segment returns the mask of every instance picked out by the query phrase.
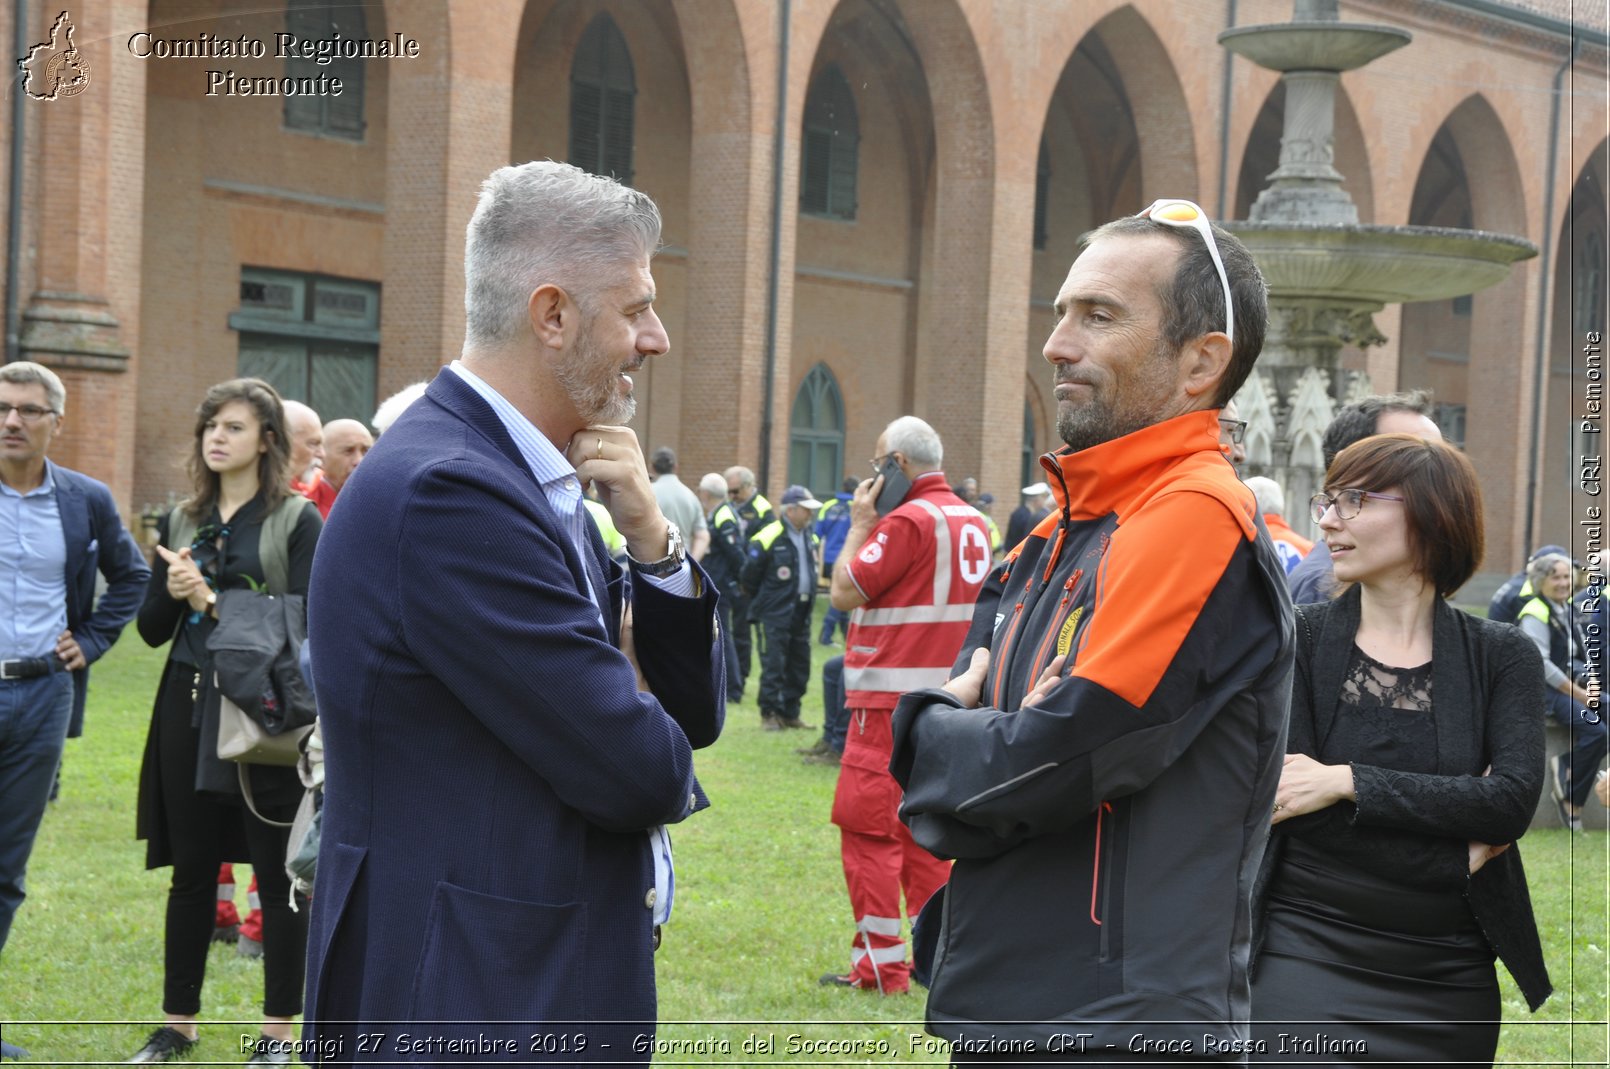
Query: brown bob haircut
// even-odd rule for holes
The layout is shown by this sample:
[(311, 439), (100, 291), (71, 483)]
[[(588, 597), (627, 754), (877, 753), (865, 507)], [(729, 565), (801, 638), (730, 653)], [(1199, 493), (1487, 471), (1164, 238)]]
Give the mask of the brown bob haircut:
[(1341, 450), (1326, 473), (1325, 490), (1330, 494), (1347, 488), (1381, 492), (1394, 488), (1404, 497), (1403, 507), (1408, 524), (1408, 542), (1419, 574), (1444, 598), (1451, 596), (1475, 573), (1484, 556), (1483, 506), (1479, 483), (1473, 466), (1467, 457), (1447, 444), (1406, 434), (1388, 434), (1369, 437)]

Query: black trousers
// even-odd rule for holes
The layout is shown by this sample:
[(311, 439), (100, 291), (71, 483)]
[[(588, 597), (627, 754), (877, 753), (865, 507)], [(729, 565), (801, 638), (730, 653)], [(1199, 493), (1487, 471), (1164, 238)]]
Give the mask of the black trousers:
[[(256, 876), (263, 917), (264, 1016), (289, 1017), (301, 1013), (307, 937), (306, 907), (294, 912), (290, 906), (290, 883), (284, 864), (290, 829), (265, 825), (240, 805), (195, 790), (193, 783), (201, 731), (190, 724), (192, 707), (188, 686), (167, 686), (158, 721), (163, 800), (173, 858), (173, 872), (166, 909), (163, 1012), (188, 1015), (199, 1014), (205, 969), (213, 931), (219, 866), (228, 859), (223, 843), (237, 838), (243, 821), (249, 858)], [(290, 821), (295, 807), (259, 805), (259, 810), (272, 819)]]
[(741, 595), (733, 601), (731, 630), (735, 651), (736, 676), (728, 681), (729, 699), (736, 695), (740, 698), (750, 672), (752, 663), (752, 622), (749, 615), (750, 599)]
[(763, 715), (770, 713), (789, 719), (799, 719), (801, 699), (809, 683), (811, 662), (810, 636), (813, 600), (795, 601), (792, 611), (779, 611), (763, 621), (765, 646), (762, 655), (762, 674), (759, 693), (759, 704)]

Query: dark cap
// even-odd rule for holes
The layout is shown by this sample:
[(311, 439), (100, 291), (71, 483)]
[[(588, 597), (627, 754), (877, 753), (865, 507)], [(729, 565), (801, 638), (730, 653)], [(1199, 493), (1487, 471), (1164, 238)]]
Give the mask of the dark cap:
[(799, 506), (811, 509), (820, 509), (822, 503), (814, 498), (811, 492), (806, 487), (795, 484), (786, 488), (781, 497), (780, 502), (782, 506)]

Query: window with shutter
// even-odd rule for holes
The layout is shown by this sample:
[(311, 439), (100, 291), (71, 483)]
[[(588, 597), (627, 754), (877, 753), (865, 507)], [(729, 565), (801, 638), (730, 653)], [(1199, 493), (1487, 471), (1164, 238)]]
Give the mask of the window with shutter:
[(592, 173), (610, 176), (629, 186), (634, 178), (633, 163), (635, 90), (634, 67), (624, 38), (610, 16), (600, 14), (588, 25), (577, 48), (571, 73), (570, 140), (569, 162)]
[[(339, 96), (294, 95), (284, 97), (283, 121), (287, 129), (358, 141), (364, 139), (364, 61), (356, 58), (337, 58), (321, 69), (315, 60), (296, 56), (287, 56), (285, 74), (292, 78), (317, 78), (322, 72), (341, 81), (343, 90)], [(329, 39), (339, 32), (344, 38), (360, 40), (367, 37), (366, 21), (361, 7), (344, 5), (337, 9), (324, 0), (289, 0), (286, 13), (286, 31), (301, 39)]]
[(1603, 237), (1596, 230), (1589, 230), (1581, 243), (1573, 279), (1576, 292), (1574, 296), (1574, 325), (1579, 336), (1592, 331), (1605, 332), (1606, 289), (1605, 284), (1605, 246)]
[(1046, 248), (1048, 240), (1047, 205), (1050, 175), (1049, 155), (1043, 135), (1038, 150), (1033, 217), (1033, 249), (1042, 250)]
[(816, 78), (807, 97), (803, 132), (800, 207), (802, 212), (853, 221), (857, 210), (856, 194), (859, 132), (857, 110), (848, 84), (837, 65), (829, 64)]
[(284, 397), (309, 403), (325, 421), (349, 417), (367, 423), (376, 403), (378, 359), (380, 286), (372, 283), (248, 267), (241, 270), (240, 306), (229, 318), (229, 325), (239, 333), (238, 374), (268, 380)]

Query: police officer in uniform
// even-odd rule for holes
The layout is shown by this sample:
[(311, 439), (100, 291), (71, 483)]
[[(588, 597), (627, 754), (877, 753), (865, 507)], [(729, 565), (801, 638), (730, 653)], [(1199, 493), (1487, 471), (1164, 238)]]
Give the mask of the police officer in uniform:
[(820, 555), (820, 543), (811, 526), (820, 504), (803, 485), (788, 486), (781, 499), (781, 515), (751, 535), (740, 583), (749, 598), (750, 618), (763, 628), (762, 672), (759, 699), (763, 730), (806, 728), (800, 717), (800, 702), (810, 679), (810, 633)]
[(728, 702), (735, 703), (741, 700), (742, 681), (739, 677), (733, 622), (734, 608), (740, 598), (739, 578), (745, 561), (745, 543), (737, 511), (729, 501), (726, 481), (721, 474), (712, 472), (702, 476), (697, 492), (705, 512), (710, 537), (708, 550), (701, 563), (720, 596), (717, 608), (727, 670)]
[[(768, 500), (759, 493), (753, 471), (743, 466), (732, 466), (724, 472), (729, 502), (737, 513), (741, 526), (740, 534), (744, 543), (773, 517), (774, 511)], [(751, 666), (751, 625), (754, 621), (748, 610), (748, 597), (741, 591), (733, 607), (733, 630), (737, 664), (736, 682), (729, 677), (729, 701), (740, 701)]]

